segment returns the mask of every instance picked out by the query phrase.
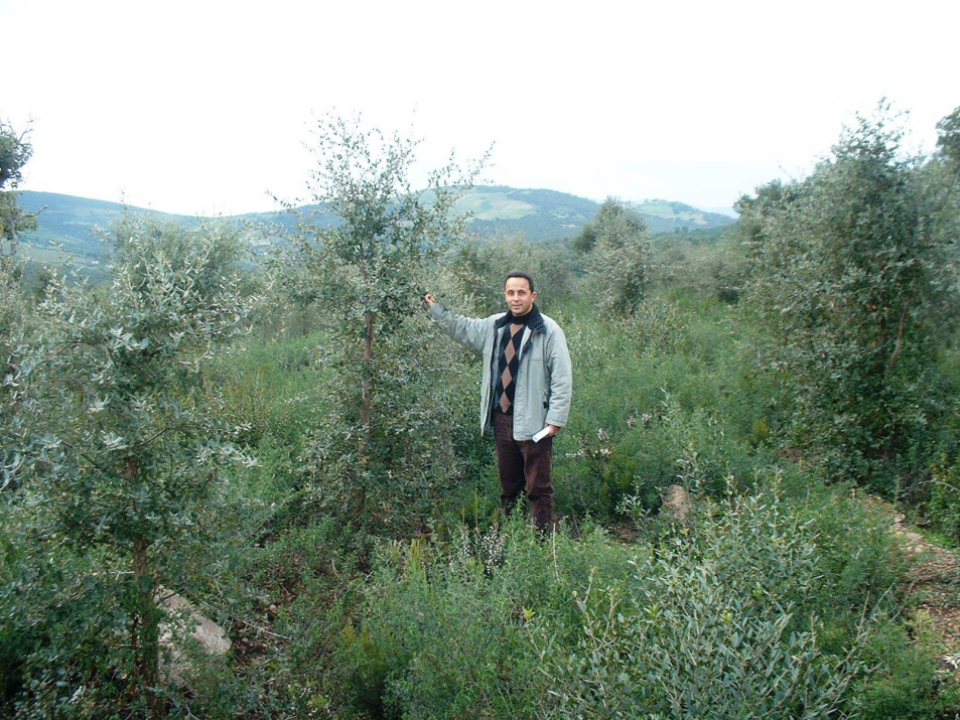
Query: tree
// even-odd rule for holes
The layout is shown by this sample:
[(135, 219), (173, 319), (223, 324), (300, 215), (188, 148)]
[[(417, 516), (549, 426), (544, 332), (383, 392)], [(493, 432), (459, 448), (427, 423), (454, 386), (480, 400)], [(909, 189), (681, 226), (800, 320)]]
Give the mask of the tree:
[(238, 457), (230, 442), (232, 431), (208, 412), (208, 399), (199, 389), (198, 370), (215, 345), (239, 333), (253, 301), (240, 293), (239, 243), (233, 233), (220, 227), (189, 232), (128, 214), (112, 233), (113, 279), (108, 293), (57, 276), (38, 309), (42, 332), (26, 353), (24, 380), (29, 398), (26, 409), (36, 430), (28, 449), (31, 462), (24, 472), (30, 491), (52, 514), (55, 532), (80, 551), (101, 553), (118, 572), (102, 582), (119, 581), (119, 597), (126, 615), (137, 690), (156, 714), (159, 710), (154, 690), (158, 683), (159, 619), (156, 593), (161, 580), (175, 578), (177, 550), (217, 498), (218, 470), (225, 458)]
[(421, 141), (362, 127), (360, 117), (351, 120), (329, 115), (321, 119), (315, 132), (317, 166), (311, 173), (309, 186), (313, 201), (337, 218), (334, 227), (312, 225), (309, 218), (303, 218), (296, 241), (297, 261), (309, 268), (306, 293), (338, 315), (338, 324), (350, 339), (360, 337), (363, 347), (359, 374), (361, 422), (368, 432), (374, 419), (372, 389), (375, 364), (375, 344), (378, 333), (391, 334), (402, 319), (414, 312), (424, 288), (424, 270), (452, 240), (462, 234), (466, 216), (453, 211), (456, 202), (470, 186), (486, 160), (486, 156), (465, 172), (452, 157), (446, 165), (428, 173), (425, 188), (414, 190), (410, 176)]
[(415, 189), (412, 178), (420, 141), (363, 127), (359, 117), (350, 120), (330, 115), (321, 119), (316, 130), (316, 165), (308, 184), (322, 220), (333, 216), (333, 224), (303, 215), (290, 252), (280, 263), (284, 286), (297, 300), (317, 303), (328, 335), (327, 360), (339, 370), (330, 391), (331, 412), (325, 425), (314, 432), (312, 446), (302, 464), (307, 481), (321, 493), (330, 510), (345, 512), (354, 519), (376, 516), (381, 529), (406, 510), (405, 523), (416, 524), (419, 516), (411, 503), (426, 496), (422, 488), (430, 482), (430, 468), (439, 466), (442, 442), (437, 440), (447, 409), (433, 404), (440, 387), (425, 380), (438, 364), (424, 350), (431, 333), (419, 307), (421, 296), (432, 288), (435, 263), (441, 252), (463, 233), (466, 216), (453, 207), (485, 164), (486, 156), (463, 170), (452, 155), (445, 165), (426, 174), (423, 188)]
[(937, 125), (938, 135), (937, 147), (948, 162), (952, 164), (956, 171), (960, 174), (960, 106), (951, 113), (939, 121)]
[(741, 242), (745, 244), (750, 252), (755, 252), (763, 243), (763, 233), (769, 227), (765, 221), (769, 213), (775, 212), (780, 208), (796, 199), (797, 191), (795, 184), (784, 184), (778, 179), (756, 188), (756, 197), (743, 195), (736, 201), (734, 208), (740, 217), (740, 221), (737, 227)]
[(819, 446), (832, 476), (855, 478), (891, 492), (898, 459), (906, 457), (907, 443), (927, 421), (921, 380), (932, 364), (931, 348), (949, 320), (953, 299), (941, 247), (929, 233), (930, 223), (918, 190), (916, 160), (901, 153), (902, 133), (884, 110), (876, 119), (859, 118), (856, 126), (846, 130), (828, 158), (806, 180), (762, 190), (755, 201), (740, 204), (746, 226), (753, 226), (754, 281), (750, 293), (757, 308), (770, 320), (778, 336), (777, 365), (795, 385), (790, 400), (795, 442), (810, 449)]
[(955, 282), (960, 283), (960, 253), (957, 248), (960, 244), (960, 106), (937, 124), (938, 136), (937, 151), (920, 173), (921, 189), (925, 204), (925, 213), (932, 218), (930, 231), (940, 246), (954, 248), (947, 256), (952, 261), (954, 269), (953, 276)]
[[(36, 214), (23, 212), (17, 205), (18, 193), (14, 191), (22, 180), (22, 169), (32, 156), (33, 149), (27, 138), (29, 130), (18, 133), (8, 124), (0, 119), (0, 265), (4, 262), (3, 255), (16, 255), (19, 233), (36, 228)], [(5, 241), (8, 246), (6, 250), (2, 247)]]
[(0, 449), (0, 490), (11, 482), (13, 469), (20, 461), (18, 452), (19, 398), (17, 347), (24, 316), (24, 304), (22, 294), (23, 263), (16, 256), (19, 232), (36, 226), (35, 216), (21, 211), (17, 205), (17, 194), (14, 190), (22, 179), (22, 169), (32, 155), (32, 147), (26, 139), (27, 132), (17, 134), (10, 125), (0, 119)]
[(14, 469), (19, 462), (18, 452), (19, 400), (21, 389), (18, 382), (19, 376), (18, 348), (24, 317), (24, 305), (21, 288), (22, 266), (16, 258), (0, 257), (0, 491), (11, 483)]
[(483, 316), (502, 311), (504, 306), (504, 277), (508, 271), (523, 270), (534, 278), (538, 291), (537, 306), (548, 314), (557, 302), (569, 296), (573, 285), (571, 267), (572, 259), (569, 247), (553, 243), (533, 243), (524, 241), (521, 236), (493, 238), (488, 240), (478, 238), (458, 245), (451, 253), (448, 267), (456, 280), (458, 297), (463, 299), (472, 298), (474, 302), (469, 314)]
[(649, 255), (649, 245), (643, 220), (619, 201), (612, 197), (606, 199), (600, 208), (596, 217), (573, 242), (574, 248), (585, 256), (585, 268), (590, 276), (588, 284), (589, 291), (600, 299), (602, 306), (608, 311), (620, 316), (630, 314), (644, 298), (648, 282), (647, 266)]

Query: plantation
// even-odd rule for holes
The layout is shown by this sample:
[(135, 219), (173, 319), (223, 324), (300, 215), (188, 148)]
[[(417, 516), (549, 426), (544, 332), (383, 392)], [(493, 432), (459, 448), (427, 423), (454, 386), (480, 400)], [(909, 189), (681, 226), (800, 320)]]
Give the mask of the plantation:
[[(0, 261), (0, 350), (5, 371), (0, 393), (0, 716), (20, 718), (952, 718), (960, 715), (960, 686), (945, 620), (957, 619), (956, 575), (935, 578), (947, 591), (936, 598), (916, 591), (930, 551), (912, 552), (893, 531), (895, 513), (921, 526), (947, 569), (960, 542), (960, 358), (957, 322), (960, 196), (959, 109), (941, 123), (937, 154), (908, 158), (883, 115), (850, 129), (807, 179), (766, 185), (740, 201), (740, 222), (720, 231), (653, 236), (631, 208), (611, 199), (573, 238), (547, 242), (464, 236), (464, 218), (451, 211), (484, 165), (449, 162), (417, 190), (407, 180), (417, 143), (331, 117), (321, 121), (311, 198), (341, 220), (332, 226), (303, 215), (272, 253), (247, 256), (235, 228), (126, 215), (107, 233), (108, 278), (94, 282), (26, 266), (8, 234)], [(572, 416), (553, 446), (558, 529), (541, 536), (519, 512), (502, 516), (492, 440), (475, 421), (481, 361), (447, 338), (419, 306), (426, 291), (455, 311), (478, 318), (503, 310), (503, 276), (518, 267), (537, 278), (539, 306), (563, 327), (575, 370)], [(210, 654), (191, 636), (192, 624), (157, 600), (172, 589), (227, 632), (229, 652)]]

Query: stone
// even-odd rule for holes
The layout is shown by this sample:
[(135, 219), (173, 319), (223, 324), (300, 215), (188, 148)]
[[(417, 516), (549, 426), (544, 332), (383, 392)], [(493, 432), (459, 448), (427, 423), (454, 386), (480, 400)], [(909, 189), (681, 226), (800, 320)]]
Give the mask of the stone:
[(164, 655), (168, 660), (161, 659), (161, 676), (169, 682), (181, 682), (185, 671), (189, 669), (189, 661), (179, 646), (175, 645), (178, 639), (188, 636), (198, 643), (203, 652), (213, 655), (221, 655), (227, 653), (233, 645), (225, 630), (209, 618), (205, 616), (186, 598), (161, 586), (157, 590), (157, 605), (166, 612), (167, 617), (160, 627), (160, 645)]
[(686, 524), (693, 507), (693, 503), (689, 494), (682, 486), (675, 484), (668, 487), (664, 495), (660, 513), (667, 519), (682, 524)]

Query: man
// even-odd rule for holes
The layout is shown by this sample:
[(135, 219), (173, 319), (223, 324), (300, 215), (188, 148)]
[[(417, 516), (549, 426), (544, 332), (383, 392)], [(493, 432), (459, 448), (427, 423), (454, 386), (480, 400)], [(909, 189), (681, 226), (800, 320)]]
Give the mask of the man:
[(423, 299), (430, 316), (454, 339), (474, 349), (484, 358), (481, 392), (481, 433), (492, 424), (498, 462), (502, 503), (505, 513), (525, 489), (532, 518), (540, 530), (548, 530), (553, 524), (553, 490), (551, 476), (553, 436), (567, 423), (572, 393), (572, 368), (564, 334), (555, 321), (541, 314), (535, 303), (537, 295), (532, 278), (527, 273), (511, 272), (504, 282), (504, 296), (508, 310), (482, 319), (465, 317), (448, 311), (429, 293)]

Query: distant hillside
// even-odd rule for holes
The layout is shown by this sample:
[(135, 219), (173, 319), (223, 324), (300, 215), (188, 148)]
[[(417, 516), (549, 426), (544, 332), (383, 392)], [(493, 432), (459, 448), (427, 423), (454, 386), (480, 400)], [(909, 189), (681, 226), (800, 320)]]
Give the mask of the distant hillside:
[[(595, 216), (600, 204), (595, 201), (556, 191), (541, 189), (517, 189), (504, 186), (477, 186), (457, 206), (474, 214), (470, 228), (479, 235), (510, 234), (522, 234), (529, 240), (536, 242), (560, 239), (575, 236)], [(702, 211), (682, 203), (663, 200), (653, 200), (640, 203), (626, 203), (642, 216), (652, 234), (712, 229), (732, 224), (735, 220), (725, 215)]]
[[(95, 258), (102, 256), (103, 251), (95, 228), (105, 229), (121, 218), (124, 204), (53, 193), (25, 191), (20, 194), (18, 202), (25, 210), (34, 212), (42, 211), (38, 218), (38, 227), (36, 231), (22, 234), (22, 242), (38, 248), (48, 248), (61, 244), (66, 251), (77, 256)], [(143, 210), (139, 208), (130, 208), (142, 212), (150, 212), (160, 218), (189, 225), (196, 224), (199, 218)]]
[[(570, 194), (544, 189), (519, 189), (502, 186), (477, 186), (467, 193), (456, 206), (463, 211), (473, 213), (469, 228), (479, 236), (520, 235), (533, 242), (553, 241), (574, 236), (595, 216), (600, 203)], [(82, 258), (100, 258), (104, 251), (94, 228), (107, 228), (121, 216), (124, 205), (117, 203), (52, 193), (25, 191), (20, 195), (21, 206), (30, 211), (44, 210), (38, 219), (38, 230), (23, 235), (24, 244), (40, 249), (61, 245), (67, 251)], [(651, 233), (669, 233), (687, 230), (704, 230), (727, 225), (735, 221), (727, 216), (701, 211), (682, 203), (657, 200), (630, 204), (644, 218)], [(291, 230), (294, 224), (292, 217), (284, 213), (254, 213), (223, 218), (240, 224), (277, 223)], [(165, 220), (191, 225), (200, 222), (202, 218), (149, 211), (133, 207), (134, 211), (149, 212)], [(321, 208), (314, 206), (303, 209), (316, 212), (315, 221), (322, 225), (334, 222), (333, 216), (323, 213)]]
[(736, 220), (727, 215), (700, 210), (680, 202), (657, 199), (626, 203), (633, 209), (647, 219), (650, 231), (654, 233), (673, 232), (678, 232), (686, 230), (707, 230), (731, 224)]
[(595, 216), (599, 206), (597, 202), (569, 194), (543, 189), (517, 189), (504, 186), (477, 186), (458, 203), (458, 207), (475, 214), (469, 226), (472, 231), (482, 236), (522, 234), (526, 239), (536, 242), (555, 240), (575, 236)]

